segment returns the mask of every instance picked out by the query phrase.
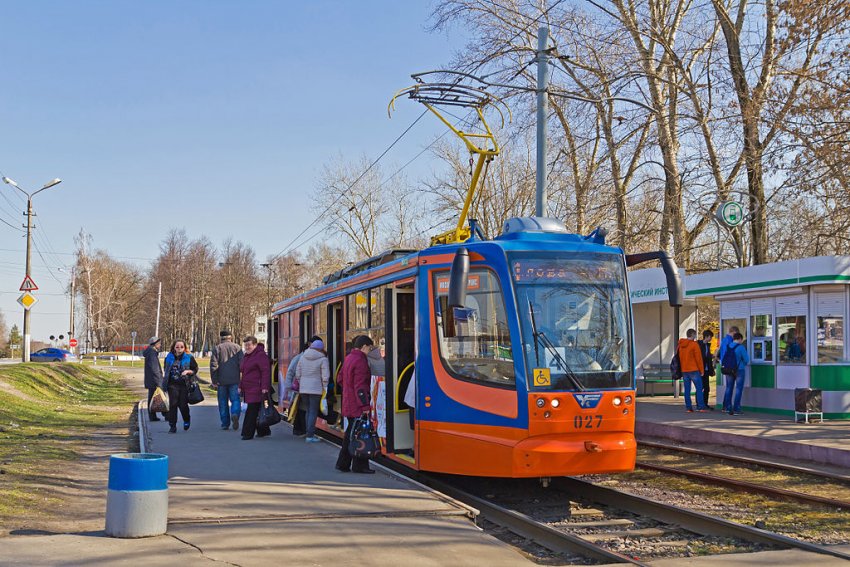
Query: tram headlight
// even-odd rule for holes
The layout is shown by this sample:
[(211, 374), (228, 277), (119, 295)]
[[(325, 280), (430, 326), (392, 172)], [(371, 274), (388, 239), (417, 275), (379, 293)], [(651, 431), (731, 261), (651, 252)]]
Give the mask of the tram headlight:
[(612, 400), (614, 406), (620, 406), (622, 403), (622, 399), (618, 396), (617, 396), (613, 398), (613, 402)]
[(536, 403), (537, 407), (542, 408), (544, 407), (545, 403), (545, 399), (541, 398), (536, 399)]
[(561, 402), (557, 399), (553, 399), (551, 402), (551, 406), (554, 408), (555, 408), (559, 407), (560, 403)]
[(625, 403), (627, 404), (631, 404), (633, 399), (631, 395), (629, 395), (625, 397)]

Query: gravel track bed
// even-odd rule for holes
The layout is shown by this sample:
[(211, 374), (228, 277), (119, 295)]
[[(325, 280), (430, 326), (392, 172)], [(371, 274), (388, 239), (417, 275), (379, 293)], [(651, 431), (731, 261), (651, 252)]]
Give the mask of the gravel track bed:
[[(554, 489), (542, 487), (534, 480), (469, 479), (451, 477), (448, 481), (462, 489), (505, 507), (527, 515), (556, 529), (581, 537), (590, 539), (602, 547), (645, 561), (657, 559), (756, 551), (768, 548), (732, 538), (703, 536), (645, 517), (639, 517), (624, 511), (580, 501)], [(497, 528), (490, 533), (519, 548), (530, 558), (541, 564), (551, 565), (580, 564), (593, 564), (583, 557), (567, 557), (556, 554), (512, 534), (503, 534), (504, 530)], [(613, 524), (588, 527), (588, 523)]]

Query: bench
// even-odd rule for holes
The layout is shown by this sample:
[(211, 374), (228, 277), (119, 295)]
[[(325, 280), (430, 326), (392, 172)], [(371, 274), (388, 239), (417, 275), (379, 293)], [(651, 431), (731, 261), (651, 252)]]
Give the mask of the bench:
[(639, 370), (640, 375), (636, 379), (636, 395), (646, 395), (653, 396), (657, 393), (667, 395), (671, 394), (675, 397), (679, 396), (681, 385), (681, 380), (673, 380), (668, 366), (657, 364), (644, 364)]

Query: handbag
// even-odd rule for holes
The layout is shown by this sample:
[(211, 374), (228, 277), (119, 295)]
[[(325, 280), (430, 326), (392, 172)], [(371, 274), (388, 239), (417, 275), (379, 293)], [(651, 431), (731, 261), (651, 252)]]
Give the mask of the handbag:
[(198, 382), (193, 380), (188, 384), (188, 389), (187, 400), (188, 404), (193, 405), (200, 403), (204, 400), (204, 395), (202, 391)]
[(368, 417), (360, 417), (356, 419), (352, 427), (351, 438), (349, 444), (349, 452), (356, 458), (373, 458), (380, 453), (380, 440)]
[(278, 423), (282, 420), (281, 416), (278, 412), (274, 405), (270, 403), (269, 399), (265, 399), (260, 409), (257, 420), (257, 427), (269, 427)]
[(153, 413), (160, 412), (168, 412), (169, 408), (169, 397), (168, 393), (158, 386), (155, 390), (150, 402), (149, 411)]

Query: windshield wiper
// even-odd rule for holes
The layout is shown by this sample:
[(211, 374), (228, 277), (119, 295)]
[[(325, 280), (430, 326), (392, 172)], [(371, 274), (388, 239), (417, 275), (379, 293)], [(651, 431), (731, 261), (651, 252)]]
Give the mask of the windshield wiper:
[(538, 331), (530, 298), (529, 300), (529, 309), (535, 348), (536, 364), (540, 365), (538, 342), (542, 343), (544, 347), (548, 350), (555, 360), (558, 365), (564, 370), (567, 377), (573, 385), (579, 391), (583, 391), (586, 389), (578, 378), (558, 351), (556, 347), (546, 335), (542, 331)]

